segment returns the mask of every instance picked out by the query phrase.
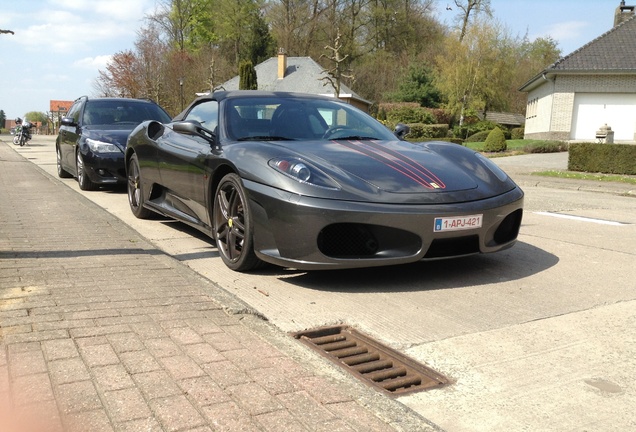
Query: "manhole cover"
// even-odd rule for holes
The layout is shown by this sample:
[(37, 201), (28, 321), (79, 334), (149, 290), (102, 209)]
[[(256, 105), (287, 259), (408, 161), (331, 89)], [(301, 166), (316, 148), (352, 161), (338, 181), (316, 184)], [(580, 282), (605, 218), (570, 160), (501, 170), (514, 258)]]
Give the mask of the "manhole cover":
[(292, 335), (335, 363), (343, 367), (366, 383), (391, 395), (398, 395), (440, 387), (448, 383), (447, 379), (435, 371), (378, 342), (348, 326), (332, 326), (298, 332)]

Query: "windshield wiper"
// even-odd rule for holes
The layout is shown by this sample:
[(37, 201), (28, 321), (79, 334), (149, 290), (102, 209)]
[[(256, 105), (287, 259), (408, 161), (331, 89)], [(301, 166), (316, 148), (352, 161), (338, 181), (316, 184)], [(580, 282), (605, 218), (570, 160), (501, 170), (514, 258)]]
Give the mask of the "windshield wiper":
[(263, 135), (261, 136), (248, 136), (242, 137), (237, 139), (237, 141), (250, 141), (254, 140), (265, 141), (277, 141), (290, 140), (294, 140), (296, 139), (285, 137), (279, 136), (275, 136)]

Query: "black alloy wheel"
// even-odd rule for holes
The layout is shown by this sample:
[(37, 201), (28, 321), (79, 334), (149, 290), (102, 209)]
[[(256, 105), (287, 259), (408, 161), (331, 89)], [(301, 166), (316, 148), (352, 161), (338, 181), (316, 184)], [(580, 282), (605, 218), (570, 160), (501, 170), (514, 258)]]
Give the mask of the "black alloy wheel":
[(71, 178), (72, 176), (70, 173), (65, 170), (62, 166), (62, 157), (61, 150), (59, 146), (57, 146), (56, 151), (57, 173), (59, 178)]
[(224, 263), (231, 269), (237, 271), (247, 271), (255, 269), (261, 262), (255, 254), (253, 248), (252, 222), (249, 204), (239, 176), (235, 174), (227, 174), (221, 181), (216, 190), (213, 209), (214, 237), (218, 251)]
[(76, 162), (77, 168), (77, 180), (79, 184), (80, 189), (85, 191), (89, 191), (97, 189), (97, 185), (91, 181), (87, 174), (83, 158), (80, 151), (78, 149), (77, 154)]
[(138, 159), (135, 153), (133, 154), (128, 162), (127, 173), (127, 183), (128, 199), (131, 211), (132, 211), (133, 215), (140, 219), (147, 219), (153, 216), (153, 212), (145, 208), (144, 205), (145, 200), (141, 184), (141, 179)]

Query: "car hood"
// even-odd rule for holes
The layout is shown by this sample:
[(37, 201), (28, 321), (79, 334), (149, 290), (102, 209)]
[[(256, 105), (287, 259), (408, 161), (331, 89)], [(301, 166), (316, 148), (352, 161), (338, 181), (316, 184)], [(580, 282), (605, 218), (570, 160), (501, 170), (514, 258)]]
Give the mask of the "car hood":
[[(252, 157), (261, 149), (267, 148), (262, 158), (281, 157), (293, 157), (304, 161), (322, 171), (335, 181), (340, 188), (340, 198), (352, 200), (405, 203), (447, 203), (471, 201), (490, 197), (505, 193), (517, 187), (511, 179), (491, 162), (474, 151), (460, 145), (440, 142), (414, 143), (403, 141), (335, 140), (331, 141), (288, 141), (262, 142), (243, 153)], [(318, 196), (323, 195), (319, 188), (299, 188), (299, 194)], [(265, 184), (272, 182), (263, 179)]]

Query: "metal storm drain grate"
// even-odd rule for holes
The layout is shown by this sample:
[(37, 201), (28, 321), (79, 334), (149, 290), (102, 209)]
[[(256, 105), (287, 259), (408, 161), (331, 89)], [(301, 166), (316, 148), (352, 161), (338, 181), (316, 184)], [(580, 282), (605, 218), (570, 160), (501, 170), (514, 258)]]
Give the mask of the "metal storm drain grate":
[(347, 326), (322, 327), (321, 328), (294, 333), (293, 336), (332, 361), (348, 370), (368, 384), (392, 395), (399, 395), (443, 386), (448, 383), (447, 379), (435, 371), (419, 363)]

